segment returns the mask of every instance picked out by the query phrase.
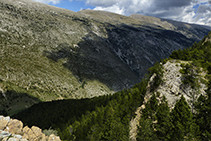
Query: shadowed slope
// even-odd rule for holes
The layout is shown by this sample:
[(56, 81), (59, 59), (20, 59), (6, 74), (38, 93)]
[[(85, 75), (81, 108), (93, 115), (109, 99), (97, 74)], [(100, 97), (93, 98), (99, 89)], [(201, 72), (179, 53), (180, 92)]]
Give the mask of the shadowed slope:
[[(31, 92), (33, 96), (37, 97), (43, 101), (68, 98), (82, 98), (103, 95), (119, 90), (130, 87), (141, 80), (147, 69), (157, 61), (168, 56), (173, 50), (182, 49), (190, 45), (208, 33), (208, 30), (202, 26), (185, 24), (189, 27), (181, 29), (185, 32), (183, 33), (177, 30), (173, 30), (162, 28), (155, 24), (144, 22), (137, 19), (108, 12), (85, 10), (76, 13), (71, 11), (42, 4), (26, 0), (0, 0), (0, 15), (1, 19), (0, 26), (0, 57), (0, 79), (10, 83)], [(200, 28), (200, 34), (195, 34)], [(193, 32), (193, 38), (190, 36)]]

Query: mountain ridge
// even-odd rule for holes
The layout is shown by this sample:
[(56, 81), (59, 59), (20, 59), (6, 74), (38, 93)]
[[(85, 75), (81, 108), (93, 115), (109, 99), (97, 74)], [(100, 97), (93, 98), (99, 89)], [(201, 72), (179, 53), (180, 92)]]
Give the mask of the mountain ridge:
[[(149, 67), (159, 60), (168, 56), (174, 50), (186, 48), (209, 32), (202, 26), (195, 26), (192, 28), (187, 28), (183, 33), (172, 30), (167, 30), (156, 25), (147, 25), (140, 21), (133, 18), (108, 12), (85, 10), (76, 13), (65, 9), (57, 8), (48, 5), (25, 0), (19, 0), (15, 1), (9, 0), (0, 0), (0, 15), (1, 19), (0, 26), (1, 62), (0, 71), (0, 82), (7, 96), (7, 91), (13, 90), (19, 93), (24, 93), (36, 98), (36, 103), (40, 101), (49, 101), (53, 100), (75, 98), (73, 99), (88, 98), (113, 93), (116, 91), (131, 87), (136, 83), (140, 82)], [(192, 33), (194, 38), (185, 36)], [(11, 107), (7, 108), (1, 108), (8, 111)], [(22, 102), (28, 107), (27, 102)], [(103, 17), (102, 14), (107, 16)]]

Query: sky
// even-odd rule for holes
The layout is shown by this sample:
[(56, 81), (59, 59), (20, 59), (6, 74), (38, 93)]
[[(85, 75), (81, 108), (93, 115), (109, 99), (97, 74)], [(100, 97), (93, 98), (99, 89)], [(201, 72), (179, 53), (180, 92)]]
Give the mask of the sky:
[(55, 6), (62, 8), (68, 9), (76, 12), (85, 9), (101, 10), (108, 11), (128, 16), (132, 14), (138, 14), (168, 19), (185, 22), (191, 23), (211, 26), (211, 0), (32, 0), (35, 1), (40, 2)]

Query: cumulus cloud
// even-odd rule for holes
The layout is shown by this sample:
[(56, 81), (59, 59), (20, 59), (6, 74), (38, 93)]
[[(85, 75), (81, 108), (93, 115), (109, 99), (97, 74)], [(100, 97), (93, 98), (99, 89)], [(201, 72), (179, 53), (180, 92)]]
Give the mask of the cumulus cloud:
[(56, 4), (61, 3), (59, 2), (63, 0), (32, 0), (34, 1), (44, 3), (51, 3)]
[(100, 10), (107, 11), (115, 13), (122, 14), (124, 11), (124, 9), (119, 7), (117, 4), (115, 5), (113, 5), (105, 8), (101, 6), (99, 8), (99, 6), (94, 9), (95, 10)]
[(119, 0), (87, 0), (86, 3), (90, 5), (102, 7), (106, 7), (116, 5), (114, 4), (118, 3)]
[[(158, 17), (161, 18), (165, 18), (175, 20), (192, 23), (208, 25), (211, 26), (211, 0), (68, 0), (71, 1), (83, 1), (88, 5), (95, 6), (94, 10), (101, 10), (108, 11), (128, 16), (132, 14), (139, 14)], [(50, 3), (57, 4), (63, 0), (33, 0), (36, 1), (46, 3)]]
[(133, 13), (139, 14), (164, 18), (186, 22), (200, 24), (208, 25), (211, 26), (211, 0), (158, 0), (123, 0), (119, 1), (113, 0), (100, 0), (102, 1), (94, 0), (87, 0), (86, 3), (89, 4), (93, 4), (95, 7), (96, 5), (95, 10), (103, 10), (117, 13), (119, 14), (128, 15), (135, 14)]

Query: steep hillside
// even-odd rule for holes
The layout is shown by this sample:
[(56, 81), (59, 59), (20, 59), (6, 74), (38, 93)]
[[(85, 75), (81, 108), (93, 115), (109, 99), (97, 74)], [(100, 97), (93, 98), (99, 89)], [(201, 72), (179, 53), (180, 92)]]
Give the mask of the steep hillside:
[[(10, 110), (15, 108), (17, 104), (22, 104), (20, 110), (40, 101), (47, 101), (59, 99), (76, 98), (85, 98), (108, 94), (120, 90), (124, 88), (128, 88), (139, 82), (146, 72), (148, 67), (152, 66), (155, 62), (168, 56), (173, 50), (182, 49), (189, 46), (194, 42), (202, 38), (209, 30), (203, 26), (186, 24), (179, 30), (175, 30), (180, 27), (175, 24), (173, 29), (165, 28), (152, 23), (144, 22), (133, 17), (129, 17), (102, 11), (83, 10), (77, 13), (28, 0), (0, 0), (0, 63), (0, 78), (2, 98), (1, 100), (4, 104), (1, 105), (0, 110), (5, 110), (11, 114), (15, 113)], [(15, 97), (12, 102), (6, 99), (10, 97)], [(16, 93), (10, 93), (12, 91)]]
[[(161, 62), (160, 66), (162, 66), (162, 70), (157, 69), (157, 72), (153, 74), (150, 78), (148, 83), (146, 95), (145, 95), (143, 104), (139, 107), (137, 108), (136, 113), (135, 111), (136, 115), (130, 122), (130, 139), (134, 141), (136, 141), (138, 130), (138, 126), (140, 126), (140, 121), (143, 116), (144, 110), (145, 112), (149, 109), (145, 110), (147, 104), (150, 100), (152, 98), (153, 94), (157, 94), (158, 96), (156, 98), (160, 104), (164, 96), (165, 97), (167, 102), (170, 109), (170, 110), (174, 109), (175, 105), (180, 99), (183, 96), (187, 102), (190, 107), (191, 112), (196, 112), (195, 107), (195, 103), (200, 96), (201, 95), (206, 96), (206, 93), (208, 81), (206, 77), (207, 73), (207, 72), (198, 66), (195, 66), (193, 62), (191, 61), (187, 61), (175, 60), (171, 59), (166, 62), (162, 64)], [(158, 75), (162, 76), (163, 77), (159, 77), (160, 81), (159, 85), (155, 85), (158, 81)], [(183, 72), (191, 72), (192, 70), (192, 74), (190, 73), (188, 74)], [(162, 71), (162, 75), (158, 73)]]
[[(142, 139), (155, 140), (205, 140), (207, 141), (211, 139), (211, 133), (210, 126), (211, 120), (210, 116), (211, 112), (210, 106), (211, 102), (211, 78), (211, 66), (210, 62), (211, 44), (211, 31), (203, 40), (198, 43), (195, 43), (192, 47), (188, 49), (175, 51), (171, 54), (169, 59), (162, 60), (164, 61), (153, 69), (156, 73), (153, 74), (148, 83), (148, 90), (145, 96), (143, 105), (138, 108), (136, 112), (137, 114), (135, 118), (131, 120), (131, 129), (130, 136), (132, 140), (144, 140)], [(160, 82), (158, 86), (156, 82)], [(136, 129), (138, 125), (140, 129)], [(178, 60), (171, 60), (176, 59)]]
[(211, 137), (210, 122), (211, 124), (211, 111), (210, 107), (211, 101), (211, 65), (210, 61), (211, 45), (211, 32), (205, 38), (188, 49), (174, 51), (167, 60), (165, 59), (148, 69), (148, 74), (142, 79), (141, 83), (137, 84), (131, 88), (116, 93), (112, 95), (97, 97), (91, 99), (69, 100), (62, 100), (50, 102), (45, 102), (34, 105), (30, 108), (15, 115), (14, 116), (15, 118), (20, 119), (28, 126), (35, 125), (40, 127), (43, 129), (47, 129), (51, 127), (59, 131), (60, 137), (64, 140), (149, 140), (204, 140), (209, 141)]

